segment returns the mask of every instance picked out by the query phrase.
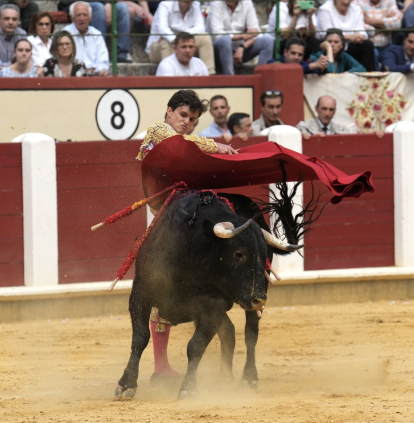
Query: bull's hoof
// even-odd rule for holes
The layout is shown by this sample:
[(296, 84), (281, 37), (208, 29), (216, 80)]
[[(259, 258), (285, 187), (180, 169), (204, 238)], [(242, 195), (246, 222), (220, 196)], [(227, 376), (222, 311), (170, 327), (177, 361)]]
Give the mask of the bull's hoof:
[(253, 389), (257, 389), (258, 385), (258, 380), (251, 380), (243, 379), (241, 382), (242, 387), (247, 388)]
[(195, 390), (180, 390), (180, 391), (178, 395), (178, 400), (191, 399), (196, 399), (198, 396), (198, 392)]
[(131, 399), (135, 396), (137, 389), (137, 387), (133, 388), (128, 388), (125, 386), (121, 386), (119, 384), (115, 390), (115, 397), (118, 399)]

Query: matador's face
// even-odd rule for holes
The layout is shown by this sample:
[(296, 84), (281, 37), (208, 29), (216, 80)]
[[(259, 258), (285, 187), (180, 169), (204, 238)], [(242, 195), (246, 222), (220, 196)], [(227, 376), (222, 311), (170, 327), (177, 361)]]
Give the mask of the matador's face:
[(173, 111), (171, 107), (167, 107), (167, 117), (165, 121), (168, 124), (179, 134), (187, 134), (190, 129), (195, 125), (199, 115), (199, 111), (193, 112), (190, 109), (187, 105), (178, 107)]

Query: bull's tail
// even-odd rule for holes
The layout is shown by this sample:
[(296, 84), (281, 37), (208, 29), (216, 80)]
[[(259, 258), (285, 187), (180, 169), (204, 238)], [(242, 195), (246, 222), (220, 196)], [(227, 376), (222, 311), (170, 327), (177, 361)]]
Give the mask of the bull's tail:
[(269, 213), (269, 215), (274, 217), (274, 223), (271, 229), (277, 238), (284, 239), (291, 244), (299, 244), (305, 233), (309, 231), (312, 224), (320, 217), (323, 210), (327, 203), (320, 205), (320, 193), (316, 194), (313, 183), (311, 185), (312, 189), (311, 198), (307, 204), (300, 207), (300, 211), (294, 216), (294, 198), (297, 192), (298, 188), (303, 182), (303, 178), (299, 177), (290, 190), (288, 186), (285, 169), (282, 163), (281, 167), (283, 175), (283, 180), (275, 184), (276, 190), (269, 189), (269, 194), (270, 200), (268, 203), (258, 200), (259, 206), (263, 213)]

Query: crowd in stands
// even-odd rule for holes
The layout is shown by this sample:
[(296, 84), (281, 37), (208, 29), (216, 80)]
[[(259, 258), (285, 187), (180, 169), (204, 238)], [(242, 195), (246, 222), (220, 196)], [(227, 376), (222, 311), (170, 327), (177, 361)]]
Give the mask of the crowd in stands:
[[(158, 64), (157, 76), (183, 76), (223, 74), (232, 76), (241, 64), (256, 58), (259, 65), (274, 62), (276, 5), (271, 10), (266, 31), (260, 27), (254, 4), (251, 0), (237, 1), (212, 1), (201, 6), (198, 1), (184, 0), (158, 2), (134, 1), (120, 1), (116, 2), (117, 22), (117, 59), (119, 63), (133, 63), (129, 33), (134, 28), (145, 33), (150, 33), (146, 47), (150, 62)], [(393, 0), (328, 0), (308, 1), (288, 0), (279, 2), (280, 58), (281, 63), (297, 63), (302, 65), (305, 74), (313, 73), (317, 74), (384, 70), (408, 73), (414, 71), (414, 0), (405, 0), (403, 4)], [(71, 23), (56, 33), (52, 14), (44, 11), (40, 12), (37, 4), (29, 0), (1, 0), (0, 15), (0, 68), (10, 67), (0, 76), (104, 76), (109, 74), (109, 54), (104, 35), (110, 30), (112, 16), (110, 0), (95, 2), (60, 1), (57, 8), (70, 14)], [(23, 37), (30, 43), (17, 43)], [(36, 71), (32, 72), (32, 65), (36, 65)]]
[[(259, 118), (253, 122), (248, 114), (238, 112), (230, 115), (230, 107), (225, 96), (219, 94), (212, 97), (210, 101), (210, 113), (213, 119), (213, 123), (198, 134), (201, 137), (213, 138), (214, 137), (222, 137), (227, 144), (230, 144), (235, 137), (239, 138), (245, 142), (251, 136), (265, 135), (267, 129), (277, 125), (284, 125), (279, 116), (282, 114), (283, 100), (283, 92), (275, 90), (267, 90), (262, 93), (260, 100), (261, 104), (261, 114)], [(323, 95), (317, 101), (315, 106), (316, 118), (300, 122), (295, 126), (302, 134), (303, 140), (308, 140), (313, 135), (317, 135), (323, 137), (327, 135), (340, 134), (347, 134), (352, 131), (340, 122), (333, 122), (336, 110), (336, 100), (332, 97), (328, 95)], [(382, 138), (385, 133), (381, 130), (374, 131), (378, 138)]]

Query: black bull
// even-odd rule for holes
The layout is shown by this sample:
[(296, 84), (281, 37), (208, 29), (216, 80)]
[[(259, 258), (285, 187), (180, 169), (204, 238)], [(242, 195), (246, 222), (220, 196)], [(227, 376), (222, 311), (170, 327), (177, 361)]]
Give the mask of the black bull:
[[(255, 359), (255, 348), (258, 336), (259, 317), (257, 311), (261, 309), (267, 298), (268, 279), (265, 274), (266, 258), (272, 259), (273, 252), (280, 254), (287, 253), (266, 244), (261, 228), (269, 229), (256, 204), (246, 197), (238, 195), (219, 194), (228, 198), (234, 203), (236, 215), (225, 202), (210, 193), (192, 191), (177, 194), (144, 244), (136, 260), (136, 271), (129, 304), (133, 330), (130, 359), (118, 384), (115, 396), (132, 398), (136, 392), (140, 358), (150, 339), (150, 332), (148, 323), (152, 306), (157, 307), (160, 315), (174, 325), (194, 321), (196, 330), (187, 347), (188, 363), (187, 371), (180, 390), (179, 399), (197, 393), (196, 374), (199, 363), (208, 345), (217, 332), (220, 340), (222, 361), (221, 374), (225, 377), (232, 379), (232, 366), (235, 343), (235, 329), (226, 312), (232, 308), (234, 301), (246, 310), (245, 342), (247, 349), (247, 356), (242, 379), (255, 388), (258, 380)], [(292, 198), (287, 196), (285, 203), (285, 219), (282, 223), (289, 242), (296, 244), (298, 240), (298, 228), (300, 224), (291, 216)], [(255, 220), (239, 234), (231, 238), (219, 238), (214, 231), (215, 225), (220, 222), (231, 222), (237, 229), (253, 216)], [(283, 211), (279, 208), (279, 219)]]

